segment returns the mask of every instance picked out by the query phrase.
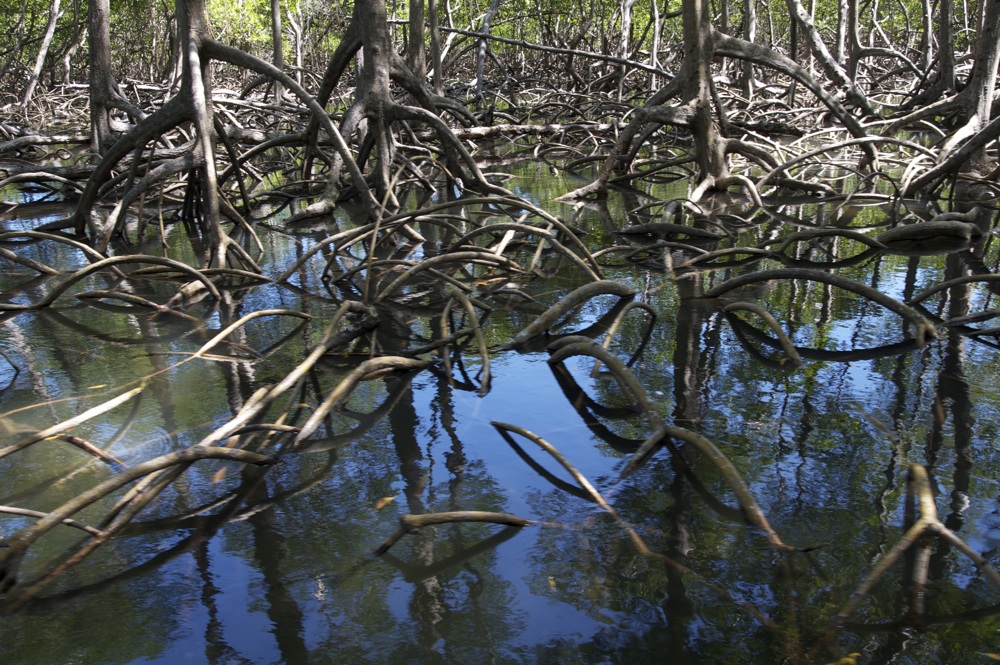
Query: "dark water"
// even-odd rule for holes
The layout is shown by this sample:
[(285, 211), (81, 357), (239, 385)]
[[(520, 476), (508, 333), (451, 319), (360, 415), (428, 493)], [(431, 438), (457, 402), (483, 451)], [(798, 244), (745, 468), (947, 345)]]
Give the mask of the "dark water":
[[(589, 360), (574, 357), (564, 365), (583, 395), (549, 366), (543, 348), (493, 352), (491, 389), (480, 397), (480, 361), (471, 346), (451, 366), (363, 383), (306, 451), (290, 454), (265, 474), (209, 460), (195, 465), (127, 530), (44, 590), (38, 600), (0, 623), (2, 663), (778, 663), (818, 647), (838, 610), (903, 532), (907, 466), (919, 462), (930, 472), (941, 521), (995, 566), (1000, 565), (1000, 386), (997, 337), (939, 326), (940, 338), (918, 348), (900, 317), (841, 289), (806, 281), (769, 282), (740, 293), (768, 308), (806, 351), (800, 368), (711, 303), (692, 298), (738, 273), (781, 266), (776, 260), (676, 276), (664, 267), (692, 257), (678, 250), (628, 262), (611, 257), (607, 277), (631, 284), (659, 315), (634, 370), (665, 420), (704, 433), (731, 459), (784, 542), (810, 551), (778, 553), (744, 520), (731, 491), (710, 462), (686, 448), (687, 467), (662, 450), (635, 474), (618, 483), (618, 473), (648, 428), (642, 416), (625, 411), (617, 384)], [(66, 295), (47, 311), (10, 316), (0, 323), (0, 415), (5, 440), (52, 425), (147, 381), (142, 396), (73, 432), (131, 465), (192, 444), (232, 416), (257, 388), (279, 381), (315, 344), (324, 326), (281, 316), (252, 321), (216, 359), (180, 363), (229, 322), (260, 308), (308, 310), (322, 321), (335, 309), (320, 281), (322, 259), (316, 258), (293, 281), (301, 290), (268, 284), (238, 291), (219, 307), (193, 306), (194, 321), (88, 304)], [(862, 663), (976, 663), (1000, 649), (1000, 593), (956, 548), (932, 541), (925, 614), (907, 619), (909, 558), (894, 566), (844, 629), (811, 658), (821, 664), (858, 652)], [(60, 441), (46, 441), (0, 460), (0, 504), (46, 510), (112, 474), (109, 466)], [(996, 240), (991, 237), (955, 253), (924, 256), (881, 254), (834, 270), (902, 300), (953, 276), (997, 269)], [(805, 227), (842, 224), (865, 230), (886, 222), (886, 210), (873, 205), (846, 212), (812, 205), (780, 208), (790, 218), (743, 225), (717, 246), (754, 245)], [(490, 421), (518, 424), (551, 442), (605, 496), (652, 549), (685, 565), (691, 575), (638, 554), (622, 527), (576, 489), (567, 473), (532, 443), (519, 438), (521, 453), (501, 437)], [(399, 515), (456, 510), (501, 511), (548, 524), (518, 529), (486, 524), (452, 524), (405, 536), (380, 558), (370, 553), (397, 529)], [(635, 202), (615, 197), (605, 209), (551, 208), (588, 231), (595, 248), (618, 241), (607, 228), (645, 220), (625, 215)], [(997, 298), (985, 285), (972, 283), (927, 300), (927, 314), (945, 318), (990, 310)], [(279, 273), (316, 238), (261, 229), (267, 275)], [(327, 357), (299, 399), (308, 406), (368, 354), (363, 345), (357, 355)], [(531, 310), (496, 308), (484, 324), (489, 344), (498, 348), (532, 320)], [(35, 302), (51, 287), (21, 267), (7, 266), (2, 283), (7, 302)], [(23, 577), (32, 578), (81, 536), (67, 527), (46, 537), (25, 563)], [(555, 277), (522, 279), (544, 308), (585, 280), (564, 266)], [(626, 360), (641, 346), (649, 320), (636, 310), (627, 316), (610, 349)], [(415, 317), (382, 334), (385, 347), (415, 346), (433, 334), (431, 319)], [(66, 271), (87, 265), (79, 252), (52, 242), (18, 250)], [(861, 254), (863, 245), (843, 239), (788, 250), (802, 262)], [(527, 171), (511, 183), (545, 203), (571, 185)], [(565, 331), (584, 329), (613, 307), (616, 297), (594, 299)], [(171, 256), (193, 261), (183, 227), (170, 228)], [(31, 521), (4, 515), (0, 534), (8, 536)], [(77, 517), (99, 519), (110, 504), (100, 504)], [(6, 220), (7, 231), (30, 223)]]

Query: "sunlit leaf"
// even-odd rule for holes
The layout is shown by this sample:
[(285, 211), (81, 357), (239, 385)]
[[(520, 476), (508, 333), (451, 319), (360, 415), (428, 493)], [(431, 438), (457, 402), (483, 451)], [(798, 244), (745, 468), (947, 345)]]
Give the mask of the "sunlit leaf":
[(858, 660), (861, 656), (861, 653), (853, 652), (829, 665), (858, 665)]

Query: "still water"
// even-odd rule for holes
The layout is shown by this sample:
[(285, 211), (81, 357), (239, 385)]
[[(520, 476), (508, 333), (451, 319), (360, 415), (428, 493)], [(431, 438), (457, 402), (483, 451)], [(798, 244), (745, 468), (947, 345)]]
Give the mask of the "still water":
[[(730, 489), (712, 465), (685, 447), (686, 465), (662, 449), (625, 481), (617, 476), (647, 429), (645, 418), (627, 409), (615, 381), (584, 357), (567, 360), (565, 375), (549, 366), (543, 342), (519, 349), (501, 348), (540, 312), (585, 280), (570, 267), (518, 279), (538, 305), (495, 307), (482, 326), (492, 351), (490, 389), (481, 395), (482, 363), (472, 344), (428, 370), (363, 383), (306, 447), (264, 472), (215, 461), (200, 461), (120, 534), (42, 591), (38, 599), (0, 623), (0, 658), (5, 665), (58, 663), (779, 663), (798, 654), (824, 664), (857, 652), (861, 663), (976, 663), (1000, 649), (1000, 592), (954, 547), (932, 540), (924, 615), (908, 615), (908, 558), (885, 576), (846, 626), (821, 647), (833, 616), (903, 533), (907, 466), (920, 462), (930, 474), (941, 521), (995, 566), (1000, 565), (1000, 380), (997, 336), (950, 326), (921, 348), (911, 343), (901, 318), (842, 289), (804, 280), (758, 284), (740, 297), (765, 304), (804, 351), (798, 368), (734, 316), (695, 296), (741, 272), (782, 266), (776, 261), (673, 273), (690, 255), (670, 248), (629, 260), (611, 256), (606, 277), (629, 284), (658, 315), (654, 323), (637, 310), (627, 316), (609, 348), (625, 361), (649, 338), (632, 368), (665, 421), (704, 433), (730, 458), (780, 537), (800, 551), (778, 553), (743, 517)], [(321, 281), (324, 257), (309, 261), (288, 286), (265, 284), (233, 290), (219, 307), (194, 304), (183, 318), (64, 296), (47, 310), (7, 316), (0, 325), (0, 426), (6, 443), (70, 417), (146, 382), (141, 396), (72, 431), (129, 466), (192, 444), (230, 418), (258, 388), (279, 382), (309, 352), (337, 304)], [(114, 473), (114, 467), (54, 439), (0, 459), (0, 504), (46, 511)], [(997, 242), (988, 234), (977, 245), (949, 254), (919, 256), (879, 254), (835, 270), (902, 301), (955, 275), (997, 271)], [(811, 205), (782, 207), (783, 217), (737, 228), (714, 248), (757, 245), (807, 227), (840, 224), (875, 233), (890, 213), (878, 206), (836, 211)], [(580, 490), (566, 471), (526, 439), (512, 446), (490, 423), (518, 424), (549, 441), (596, 487), (651, 549), (686, 566), (690, 574), (639, 554), (623, 529)], [(397, 530), (400, 515), (461, 510), (501, 511), (542, 523), (518, 529), (490, 524), (448, 524), (406, 535), (381, 557), (371, 553)], [(636, 202), (620, 197), (592, 208), (549, 207), (587, 232), (593, 249), (624, 242), (608, 229), (648, 220), (629, 216)], [(369, 352), (363, 343), (352, 352), (327, 356), (289, 407), (308, 410)], [(324, 233), (286, 230), (261, 226), (265, 274), (279, 274)], [(975, 282), (926, 301), (927, 314), (942, 319), (988, 311), (996, 298), (984, 284)], [(253, 310), (281, 307), (314, 314), (313, 324), (282, 315), (254, 320), (208, 358), (182, 362), (223, 327)], [(383, 351), (421, 345), (436, 334), (428, 318), (394, 318), (376, 331)], [(82, 538), (68, 527), (48, 534), (24, 564), (23, 577), (36, 576)], [(20, 266), (8, 265), (1, 278), (5, 302), (36, 303), (51, 287)], [(507, 185), (545, 204), (573, 184), (527, 170)], [(77, 249), (41, 242), (18, 251), (65, 271), (87, 265)], [(864, 252), (863, 245), (842, 239), (796, 250), (796, 260), (828, 261), (831, 247), (842, 257)], [(560, 333), (585, 329), (614, 307), (617, 297), (594, 298)], [(183, 228), (168, 229), (168, 255), (195, 263)], [(31, 519), (3, 515), (0, 535), (8, 537)], [(109, 501), (76, 516), (99, 520)], [(30, 220), (7, 219), (3, 230), (30, 228)], [(149, 295), (167, 298), (174, 287), (151, 285)], [(80, 287), (103, 288), (100, 277)]]

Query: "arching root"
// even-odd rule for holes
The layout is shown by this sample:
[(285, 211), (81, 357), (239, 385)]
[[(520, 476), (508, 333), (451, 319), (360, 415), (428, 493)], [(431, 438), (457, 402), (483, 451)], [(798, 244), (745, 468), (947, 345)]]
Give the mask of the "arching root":
[(738, 302), (732, 303), (723, 308), (724, 312), (748, 311), (753, 313), (760, 317), (768, 326), (777, 337), (782, 348), (791, 363), (797, 367), (802, 365), (802, 358), (793, 344), (779, 323), (772, 314), (762, 306), (755, 303)]
[[(909, 507), (919, 506), (919, 517), (913, 525), (909, 527), (900, 539), (879, 561), (874, 568), (833, 618), (834, 626), (814, 648), (814, 653), (831, 640), (837, 628), (842, 627), (855, 612), (877, 583), (907, 550), (927, 536), (939, 538), (960, 551), (969, 558), (993, 585), (1000, 589), (1000, 576), (987, 560), (973, 550), (961, 539), (938, 519), (935, 501), (926, 469), (921, 464), (910, 464), (907, 486), (907, 502)], [(927, 583), (927, 568), (923, 566), (914, 566), (914, 588), (923, 589)]]
[(515, 336), (513, 343), (515, 346), (523, 344), (532, 338), (542, 334), (562, 320), (566, 314), (599, 295), (615, 295), (623, 298), (635, 296), (636, 291), (631, 287), (611, 280), (602, 280), (589, 283), (571, 292), (561, 299)]
[(703, 294), (704, 298), (717, 298), (730, 291), (751, 284), (782, 279), (802, 279), (823, 282), (857, 294), (870, 300), (901, 316), (915, 328), (914, 336), (919, 346), (925, 344), (927, 340), (937, 338), (937, 332), (932, 322), (907, 305), (867, 285), (848, 278), (816, 270), (790, 268), (760, 271), (733, 278), (718, 285)]

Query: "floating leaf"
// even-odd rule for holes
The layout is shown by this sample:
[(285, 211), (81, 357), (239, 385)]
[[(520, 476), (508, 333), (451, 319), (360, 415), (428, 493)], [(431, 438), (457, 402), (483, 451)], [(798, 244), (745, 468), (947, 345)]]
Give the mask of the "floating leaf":
[(829, 665), (858, 665), (858, 660), (861, 656), (861, 653), (853, 652)]
[(213, 475), (211, 479), (211, 484), (218, 484), (224, 480), (227, 474), (227, 470), (225, 466), (216, 471)]
[(396, 496), (389, 496), (378, 499), (375, 503), (374, 506), (376, 510), (380, 510), (390, 503), (395, 500)]

